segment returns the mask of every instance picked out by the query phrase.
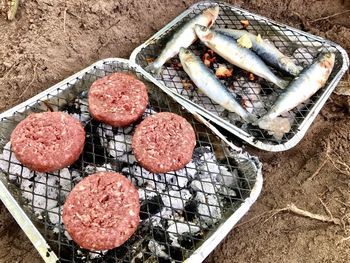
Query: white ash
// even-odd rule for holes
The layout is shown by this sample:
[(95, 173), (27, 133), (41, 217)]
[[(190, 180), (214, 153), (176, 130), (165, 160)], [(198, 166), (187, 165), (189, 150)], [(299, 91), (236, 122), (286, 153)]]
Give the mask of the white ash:
[(100, 138), (101, 145), (107, 148), (107, 152), (113, 157), (122, 162), (132, 164), (136, 162), (135, 156), (131, 152), (131, 144), (132, 136), (128, 134), (133, 130), (133, 125), (126, 128), (120, 128), (114, 133), (111, 126), (104, 124), (100, 124), (100, 126), (96, 128)]
[(88, 165), (85, 167), (84, 172), (89, 175), (97, 172), (102, 172), (111, 171), (112, 169), (112, 168), (111, 164), (107, 163), (105, 164), (101, 165), (103, 166), (98, 166)]
[(161, 211), (153, 215), (148, 219), (146, 220), (150, 221), (153, 226), (158, 226), (162, 227), (161, 223), (161, 219), (172, 220), (174, 220), (176, 216), (176, 212), (172, 212), (174, 211), (172, 209), (167, 207), (163, 207)]
[(48, 210), (48, 214), (49, 220), (53, 225), (59, 225), (60, 221), (60, 219), (59, 221), (61, 215), (60, 214), (60, 209), (59, 207), (55, 207)]
[(205, 162), (207, 163), (203, 163), (198, 169), (198, 172), (197, 176), (201, 178), (216, 178), (216, 176), (219, 172), (220, 174), (220, 165), (219, 165), (215, 162)]
[(152, 115), (158, 113), (151, 108), (147, 107), (145, 111), (142, 116), (142, 120), (143, 119), (150, 115)]
[(11, 154), (11, 143), (10, 141), (4, 146), (2, 154), (0, 156), (0, 169), (4, 171), (6, 173), (8, 172), (10, 182), (11, 181), (16, 181), (20, 178), (18, 177), (26, 178), (30, 178), (31, 176), (31, 171), (27, 168), (25, 167), (18, 161), (13, 152)]
[(216, 187), (215, 181), (214, 183), (211, 178), (203, 178), (201, 181), (197, 180), (193, 180), (190, 185), (193, 190), (205, 193), (211, 194), (215, 194), (218, 190)]
[(101, 145), (105, 147), (109, 146), (108, 145), (108, 140), (114, 135), (113, 133), (112, 126), (102, 123), (97, 127), (97, 132), (99, 136)]
[(118, 135), (114, 135), (113, 139), (109, 141), (107, 150), (111, 156), (116, 157), (120, 157), (127, 153), (131, 151), (131, 143), (132, 137), (131, 135), (117, 134)]
[(171, 221), (169, 221), (170, 224), (168, 228), (167, 227), (167, 231), (169, 234), (170, 240), (172, 240), (172, 245), (176, 247), (181, 247), (179, 243), (178, 244), (178, 239), (182, 234), (187, 233), (193, 235), (199, 232), (200, 232), (200, 228), (192, 223), (188, 222), (186, 223)]
[(165, 259), (169, 259), (170, 258), (168, 254), (166, 254), (164, 250), (166, 249), (164, 245), (160, 245), (157, 241), (153, 240), (150, 240), (148, 244), (148, 247), (151, 252), (158, 257), (165, 258)]
[(237, 170), (234, 170), (232, 174), (225, 165), (220, 165), (215, 162), (207, 162), (202, 165), (198, 168), (199, 172), (197, 175), (198, 180), (191, 181), (191, 188), (196, 191), (200, 191), (208, 194), (221, 193), (221, 194), (235, 196), (236, 192), (231, 189), (239, 187), (238, 186)]
[(221, 172), (221, 173), (216, 176), (216, 179), (219, 185), (220, 185), (219, 192), (225, 195), (227, 195), (236, 196), (236, 192), (232, 189), (235, 189), (239, 187), (238, 174), (238, 173), (237, 169), (234, 169), (232, 173), (229, 171), (227, 167), (220, 166)]
[(69, 115), (70, 115), (84, 124), (86, 124), (91, 118), (91, 116), (89, 112), (87, 99), (76, 99), (74, 103), (74, 107), (78, 110), (79, 108), (80, 112), (81, 113), (69, 113)]
[(180, 175), (184, 175), (185, 177), (185, 175), (189, 177), (194, 178), (194, 177), (197, 172), (196, 165), (193, 161), (192, 159), (183, 169), (177, 171), (176, 173)]
[(122, 172), (128, 174), (128, 178), (132, 180), (132, 181), (136, 181), (137, 186), (142, 186), (146, 188), (146, 189), (159, 190), (165, 190), (166, 186), (164, 179), (164, 175), (162, 174), (154, 174), (141, 167), (137, 165), (133, 165), (132, 167), (126, 167), (122, 169)]
[(58, 172), (54, 173), (57, 174), (59, 177), (59, 184), (61, 187), (61, 193), (63, 193), (65, 195), (72, 190), (72, 176), (70, 172), (67, 168), (64, 168)]
[(199, 202), (198, 208), (198, 213), (201, 224), (205, 227), (210, 227), (208, 226), (212, 225), (221, 219), (222, 215), (221, 216), (220, 202), (217, 196), (209, 194), (205, 194), (201, 192), (197, 192), (195, 199)]
[(134, 155), (130, 153), (125, 153), (127, 154), (124, 154), (120, 156), (119, 155), (116, 159), (121, 162), (131, 164), (131, 165), (136, 163), (136, 159)]
[(96, 259), (100, 258), (105, 255), (108, 251), (109, 250), (102, 250), (104, 251), (99, 251), (89, 252), (89, 254), (88, 258), (91, 259)]
[(157, 196), (157, 193), (155, 191), (151, 191), (143, 189), (144, 188), (140, 188), (138, 189), (139, 197), (142, 200), (151, 199), (153, 197)]
[(197, 173), (196, 164), (191, 160), (185, 167), (177, 171), (164, 174), (165, 179), (171, 189), (175, 190), (179, 190), (187, 187), (189, 179), (194, 178)]
[(161, 197), (163, 202), (166, 207), (171, 207), (172, 209), (179, 210), (183, 210), (185, 206), (187, 201), (192, 197), (191, 193), (187, 189), (183, 189), (179, 191), (170, 191), (166, 194), (162, 194)]
[(45, 209), (50, 209), (57, 206), (58, 192), (58, 186), (59, 184), (57, 176), (43, 173), (36, 173), (32, 172), (32, 177), (29, 179), (22, 179), (21, 185), (20, 187), (22, 191), (22, 196), (29, 201), (29, 204), (32, 204), (35, 212), (41, 212)]
[(216, 161), (216, 157), (214, 153), (211, 149), (210, 147), (206, 146), (203, 151), (205, 152), (203, 153), (202, 153), (199, 159), (199, 161), (197, 161), (197, 165), (202, 165), (207, 162), (211, 162), (212, 163)]
[(72, 178), (72, 181), (76, 183), (82, 180), (82, 178), (81, 173), (75, 170), (73, 170), (71, 174)]
[(72, 240), (72, 239), (68, 232), (67, 232), (65, 229), (64, 234), (68, 240)]

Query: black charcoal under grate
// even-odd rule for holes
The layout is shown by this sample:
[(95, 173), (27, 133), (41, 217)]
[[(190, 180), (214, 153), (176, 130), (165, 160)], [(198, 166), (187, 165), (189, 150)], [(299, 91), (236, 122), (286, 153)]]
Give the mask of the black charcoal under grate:
[[(215, 3), (207, 1), (199, 3), (190, 8), (190, 12), (182, 18), (179, 22), (172, 26), (162, 34), (153, 39), (139, 49), (135, 56), (135, 62), (144, 68), (156, 58), (169, 39), (178, 28), (206, 8), (213, 5), (220, 5), (219, 15), (212, 28), (225, 28), (242, 29), (241, 20), (249, 20), (248, 31), (269, 40), (282, 52), (292, 58), (295, 63), (303, 67), (310, 65), (321, 52), (332, 51), (336, 56), (336, 62), (332, 73), (324, 89), (319, 90), (316, 94), (293, 110), (283, 115), (289, 119), (292, 124), (291, 130), (278, 139), (259, 128), (250, 124), (243, 123), (236, 114), (228, 112), (222, 107), (197, 90), (181, 67), (178, 55), (164, 65), (164, 69), (157, 79), (172, 91), (195, 103), (215, 117), (221, 117), (224, 121), (248, 134), (242, 137), (242, 132), (235, 132), (242, 140), (252, 136), (255, 143), (258, 141), (265, 145), (283, 145), (296, 138), (301, 127), (307, 118), (312, 117), (312, 112), (317, 106), (322, 95), (327, 91), (327, 87), (337, 75), (345, 62), (344, 56), (337, 47), (329, 42), (308, 37), (294, 30), (270, 22), (266, 19), (228, 5), (224, 3)], [(281, 92), (277, 87), (266, 81), (255, 76), (255, 80), (249, 80), (248, 73), (228, 63), (217, 55), (216, 62), (210, 67), (214, 71), (221, 64), (233, 69), (233, 76), (221, 81), (246, 109), (259, 117), (263, 116), (271, 106)], [(189, 48), (201, 58), (208, 49), (198, 40)], [(272, 69), (278, 75), (287, 80), (293, 79)], [(260, 146), (267, 150), (272, 148)]]
[[(86, 130), (86, 141), (84, 150), (78, 161), (71, 166), (53, 173), (41, 173), (33, 172), (20, 164), (11, 150), (10, 142), (1, 139), (0, 167), (9, 183), (9, 190), (29, 216), (58, 257), (63, 262), (182, 262), (224, 221), (248, 198), (255, 183), (257, 173), (247, 173), (245, 160), (233, 159), (229, 153), (227, 146), (208, 129), (193, 118), (190, 114), (159, 88), (144, 79), (140, 73), (136, 75), (147, 84), (150, 101), (143, 118), (155, 112), (170, 111), (183, 116), (190, 122), (196, 132), (197, 142), (192, 161), (181, 170), (164, 174), (152, 174), (138, 165), (131, 150), (131, 140), (134, 129), (140, 123), (141, 119), (127, 128), (114, 128), (91, 119), (87, 105), (87, 92), (92, 83), (99, 78), (117, 71), (132, 73), (138, 72), (123, 62), (107, 61), (89, 69), (85, 74), (69, 81), (65, 86), (54, 90), (25, 108), (25, 112), (15, 112), (13, 116), (0, 120), (0, 135), (8, 140), (9, 134), (16, 124), (30, 113), (53, 110), (65, 111), (81, 121)], [(84, 177), (92, 173), (106, 170), (120, 172), (129, 178), (138, 189), (141, 201), (140, 224), (135, 234), (121, 247), (108, 251), (90, 252), (83, 249), (73, 242), (63, 227), (61, 214), (65, 198), (72, 188)]]

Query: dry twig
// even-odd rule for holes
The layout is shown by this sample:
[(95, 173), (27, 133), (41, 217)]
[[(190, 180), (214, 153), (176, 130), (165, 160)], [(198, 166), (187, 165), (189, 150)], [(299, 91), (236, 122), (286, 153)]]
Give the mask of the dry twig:
[(292, 203), (290, 204), (288, 204), (285, 208), (277, 209), (275, 213), (263, 222), (269, 221), (268, 220), (277, 214), (281, 212), (290, 212), (295, 214), (301, 216), (316, 220), (324, 222), (327, 222), (332, 223), (336, 225), (341, 225), (341, 221), (337, 218), (333, 218), (333, 217), (316, 214), (310, 212), (305, 210), (303, 210), (297, 207)]
[(65, 8), (63, 15), (63, 30), (65, 34), (66, 31), (66, 18), (67, 8)]
[(324, 157), (325, 159), (316, 170), (306, 181), (310, 181), (316, 176), (317, 176), (327, 162), (329, 158), (330, 148), (331, 150), (329, 141), (327, 141), (327, 143), (325, 155)]
[(269, 210), (271, 211), (266, 211), (258, 215), (253, 217), (250, 219), (246, 221), (236, 225), (235, 228), (241, 227), (242, 226), (258, 218), (260, 218), (267, 214), (272, 212), (276, 210)]
[(17, 12), (18, 7), (19, 3), (19, 0), (12, 0), (8, 1), (8, 6), (9, 4), (7, 15), (8, 20), (12, 20), (14, 19)]
[(235, 228), (241, 227), (242, 226), (258, 218), (260, 218), (267, 214), (273, 213), (272, 214), (272, 215), (267, 218), (263, 223), (265, 223), (273, 217), (279, 213), (284, 212), (289, 212), (301, 216), (320, 221), (332, 223), (336, 225), (342, 225), (340, 219), (336, 218), (334, 218), (330, 211), (321, 200), (320, 200), (322, 204), (326, 210), (329, 215), (329, 216), (311, 213), (311, 212), (301, 209), (295, 206), (293, 203), (289, 204), (285, 207), (280, 209), (276, 209), (268, 211), (266, 211), (250, 219), (249, 220), (236, 225)]
[(344, 14), (348, 12), (350, 12), (350, 9), (347, 10), (333, 14), (325, 17), (321, 17), (317, 19), (309, 21), (311, 23), (312, 23), (323, 20), (331, 18), (339, 15)]
[(20, 98), (25, 94), (31, 85), (32, 85), (36, 78), (37, 72), (36, 74), (36, 69), (38, 65), (38, 64), (37, 62), (34, 66), (33, 71), (33, 77), (31, 81), (27, 86), (24, 91), (23, 91), (19, 97)]
[(350, 239), (350, 236), (343, 238), (340, 240), (340, 244), (341, 243)]
[(330, 217), (331, 219), (335, 219), (334, 218), (332, 214), (328, 208), (322, 200), (323, 199), (319, 198), (320, 201), (323, 206)]

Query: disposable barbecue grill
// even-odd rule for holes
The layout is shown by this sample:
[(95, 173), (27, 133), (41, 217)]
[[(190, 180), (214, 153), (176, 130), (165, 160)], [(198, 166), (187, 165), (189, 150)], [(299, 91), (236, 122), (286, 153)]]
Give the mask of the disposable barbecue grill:
[[(262, 184), (261, 165), (259, 161), (231, 143), (210, 123), (203, 116), (243, 140), (259, 148), (271, 151), (286, 150), (298, 143), (305, 133), (344, 73), (349, 63), (347, 55), (341, 47), (333, 43), (223, 3), (201, 2), (191, 7), (133, 52), (129, 61), (121, 59), (107, 59), (96, 63), (21, 104), (0, 115), (0, 198), (22, 228), (46, 262), (201, 262), (219, 243), (247, 211), (260, 194)], [(187, 81), (185, 73), (177, 66), (179, 61), (175, 58), (167, 64), (160, 78), (156, 78), (142, 69), (156, 56), (174, 30), (184, 22), (212, 4), (220, 4), (220, 14), (214, 26), (237, 28), (241, 25), (240, 20), (245, 19), (249, 21), (249, 31), (267, 37), (282, 51), (293, 58), (299, 65), (306, 66), (315, 58), (320, 48), (334, 52), (336, 56), (336, 64), (326, 86), (308, 101), (290, 114), (294, 124), (291, 131), (278, 141), (262, 130), (238, 122), (220, 107), (192, 88), (188, 90), (183, 88), (183, 80)], [(197, 142), (192, 160), (184, 169), (164, 174), (151, 174), (138, 165), (131, 150), (130, 140), (137, 123), (125, 129), (116, 129), (93, 120), (88, 112), (87, 101), (87, 92), (94, 80), (117, 71), (122, 71), (134, 74), (147, 84), (150, 102), (143, 117), (156, 112), (169, 111), (185, 117), (191, 124), (196, 132)], [(122, 246), (113, 250), (92, 252), (84, 250), (71, 240), (62, 223), (61, 213), (65, 198), (75, 184), (87, 175), (102, 170), (118, 171), (128, 177), (138, 189), (141, 202), (140, 224), (135, 234)], [(32, 172), (17, 161), (9, 143), (10, 134), (17, 124), (32, 112), (53, 111), (64, 110), (81, 121), (87, 134), (85, 148), (79, 160), (71, 166), (56, 172), (44, 174)], [(226, 79), (225, 84), (234, 86), (238, 95), (250, 103), (247, 109), (259, 115), (265, 112), (279, 92), (265, 81), (250, 81), (245, 72), (235, 69), (235, 78)], [(191, 48), (198, 54), (204, 49), (197, 41)], [(259, 98), (265, 103), (259, 106)]]
[[(270, 41), (281, 51), (293, 59), (297, 65), (305, 67), (311, 64), (320, 52), (330, 51), (336, 54), (336, 62), (331, 75), (324, 88), (320, 90), (307, 101), (286, 115), (292, 122), (291, 131), (283, 135), (282, 139), (277, 139), (266, 131), (254, 125), (248, 125), (239, 121), (235, 115), (227, 112), (224, 108), (214, 102), (191, 85), (188, 77), (179, 65), (179, 60), (177, 56), (166, 64), (160, 76), (153, 76), (162, 84), (183, 101), (187, 102), (187, 106), (216, 124), (227, 130), (229, 134), (233, 134), (244, 141), (258, 148), (269, 151), (281, 151), (289, 149), (296, 145), (303, 137), (317, 115), (349, 66), (349, 59), (344, 49), (335, 43), (301, 31), (233, 6), (221, 2), (205, 1), (194, 4), (135, 50), (131, 55), (130, 60), (144, 68), (148, 65), (158, 56), (168, 40), (178, 28), (203, 10), (211, 6), (219, 5), (220, 9), (219, 15), (212, 28), (223, 28), (242, 29), (242, 20), (249, 21), (248, 31)], [(266, 81), (256, 79), (252, 81), (247, 73), (235, 67), (232, 76), (222, 82), (236, 98), (241, 101), (248, 111), (253, 113), (260, 117), (264, 115), (282, 91)], [(197, 40), (190, 48), (196, 54), (203, 57), (206, 48)], [(224, 64), (229, 68), (233, 66), (216, 55), (216, 62), (211, 69), (217, 68), (219, 64)], [(286, 79), (292, 80), (289, 76), (282, 75)]]
[[(173, 94), (162, 87), (158, 87), (156, 82), (149, 81), (139, 67), (121, 59), (107, 59), (96, 63), (25, 102), (0, 115), (0, 179), (0, 197), (46, 262), (183, 262), (200, 262), (210, 253), (247, 211), (259, 195), (262, 185), (261, 165), (258, 160), (230, 143), (208, 123), (195, 113), (191, 114), (173, 99)], [(197, 141), (192, 160), (184, 169), (164, 174), (151, 174), (138, 165), (131, 150), (130, 140), (135, 127), (138, 123), (123, 129), (116, 129), (92, 119), (87, 108), (87, 91), (95, 80), (111, 73), (120, 71), (133, 74), (146, 83), (148, 90), (150, 101), (143, 118), (155, 112), (170, 111), (185, 117), (192, 125), (196, 133)], [(141, 201), (140, 224), (135, 234), (122, 246), (113, 250), (92, 252), (82, 249), (71, 240), (63, 225), (61, 214), (65, 198), (75, 184), (89, 174), (105, 170), (119, 171), (128, 177), (138, 189)], [(16, 124), (31, 113), (43, 111), (65, 111), (79, 119), (84, 126), (87, 134), (85, 148), (79, 160), (71, 166), (53, 173), (42, 173), (32, 172), (17, 161), (9, 143), (9, 137)]]

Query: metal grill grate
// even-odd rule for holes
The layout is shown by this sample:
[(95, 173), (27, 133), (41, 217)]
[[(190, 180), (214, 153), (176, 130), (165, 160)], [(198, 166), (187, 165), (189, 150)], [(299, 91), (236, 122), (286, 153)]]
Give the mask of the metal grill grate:
[[(54, 252), (61, 262), (181, 262), (188, 257), (217, 230), (219, 224), (225, 222), (248, 198), (252, 198), (252, 189), (256, 187), (260, 166), (258, 162), (246, 155), (236, 153), (234, 158), (232, 150), (204, 125), (200, 123), (162, 90), (146, 80), (140, 72), (123, 60), (112, 59), (100, 62), (60, 84), (46, 94), (17, 109), (11, 116), (1, 118), (0, 126), (0, 148), (3, 152), (0, 156), (0, 167), (8, 183), (8, 189), (51, 247), (47, 252), (47, 258)], [(118, 71), (135, 74), (147, 84), (150, 101), (143, 118), (155, 112), (170, 111), (183, 116), (190, 122), (196, 132), (197, 142), (192, 161), (184, 169), (164, 174), (151, 174), (138, 165), (131, 151), (131, 136), (139, 121), (129, 127), (116, 129), (91, 119), (87, 106), (87, 90), (96, 79)], [(89, 174), (102, 170), (111, 170), (121, 172), (131, 180), (138, 189), (141, 201), (140, 224), (135, 234), (121, 247), (108, 251), (90, 252), (82, 249), (74, 243), (64, 229), (61, 214), (65, 198), (77, 182)], [(25, 118), (30, 112), (55, 111), (59, 110), (67, 112), (84, 123), (86, 134), (86, 141), (84, 150), (79, 160), (69, 167), (53, 173), (42, 173), (32, 172), (17, 161), (8, 142), (10, 133), (19, 121)], [(255, 195), (260, 194), (256, 189)]]
[[(290, 132), (285, 134), (281, 139), (277, 139), (258, 127), (240, 122), (235, 114), (229, 113), (202, 93), (198, 92), (194, 85), (190, 84), (190, 88), (184, 88), (184, 83), (192, 83), (189, 78), (179, 65), (178, 56), (172, 59), (164, 65), (164, 70), (157, 80), (172, 91), (191, 102), (196, 107), (197, 111), (217, 124), (227, 129), (242, 139), (262, 149), (269, 150), (285, 150), (295, 145), (301, 138), (305, 132), (348, 67), (348, 59), (345, 51), (336, 44), (271, 21), (265, 18), (231, 6), (223, 3), (201, 2), (194, 5), (133, 52), (130, 59), (144, 68), (156, 58), (176, 29), (199, 13), (204, 9), (216, 4), (220, 5), (220, 14), (212, 27), (242, 29), (241, 20), (249, 20), (248, 32), (259, 34), (273, 43), (281, 51), (292, 58), (296, 64), (305, 67), (312, 63), (321, 50), (334, 52), (336, 56), (336, 62), (332, 73), (325, 87), (300, 106), (284, 115), (291, 120), (292, 128)], [(270, 83), (258, 78), (253, 81), (249, 80), (248, 73), (234, 66), (233, 76), (222, 81), (228, 89), (241, 103), (249, 111), (261, 117), (266, 113), (281, 91)], [(195, 54), (201, 56), (208, 50), (199, 40), (189, 47)], [(215, 70), (219, 64), (223, 64), (232, 69), (232, 65), (216, 55), (217, 60), (211, 68)], [(272, 69), (274, 73), (290, 81), (291, 78)]]

